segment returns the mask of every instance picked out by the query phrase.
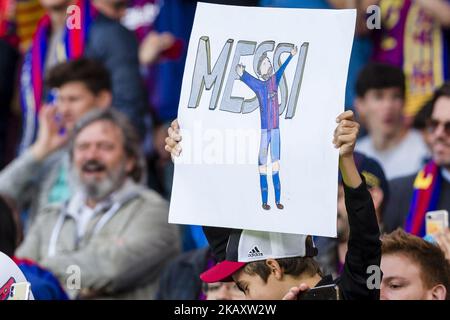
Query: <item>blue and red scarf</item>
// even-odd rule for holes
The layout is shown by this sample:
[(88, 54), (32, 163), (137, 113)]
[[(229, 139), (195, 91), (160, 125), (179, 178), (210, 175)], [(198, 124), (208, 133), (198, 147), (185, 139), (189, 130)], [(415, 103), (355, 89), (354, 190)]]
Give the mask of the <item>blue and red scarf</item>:
[(442, 176), (439, 168), (433, 161), (429, 161), (425, 166), (418, 174), (414, 182), (414, 190), (410, 210), (405, 225), (405, 230), (409, 233), (422, 237), (425, 236), (426, 231), (425, 226), (425, 216), (428, 211), (432, 211), (437, 209), (439, 198), (441, 182), (442, 182)]
[[(36, 135), (38, 124), (37, 120), (43, 99), (43, 88), (44, 69), (51, 29), (51, 21), (49, 16), (45, 15), (39, 22), (33, 38), (31, 46), (29, 50), (25, 55), (21, 75), (21, 97), (23, 117), (23, 127), (22, 140), (20, 146), (20, 152), (26, 149), (34, 140)], [(80, 9), (80, 28), (68, 28), (67, 23), (62, 38), (60, 41), (63, 49), (60, 63), (69, 59), (75, 59), (81, 57), (84, 51), (90, 26), (97, 13), (95, 9), (88, 0), (78, 0), (75, 5)]]

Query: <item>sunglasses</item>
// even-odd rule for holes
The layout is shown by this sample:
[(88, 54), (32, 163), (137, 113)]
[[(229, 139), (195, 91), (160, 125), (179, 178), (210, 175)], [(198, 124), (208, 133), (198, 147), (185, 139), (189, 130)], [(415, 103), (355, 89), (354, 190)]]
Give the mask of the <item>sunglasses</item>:
[(428, 121), (427, 119), (426, 126), (427, 130), (431, 133), (435, 132), (437, 128), (441, 125), (443, 125), (445, 134), (450, 136), (450, 121), (445, 122), (441, 122), (437, 120), (433, 119), (429, 119)]

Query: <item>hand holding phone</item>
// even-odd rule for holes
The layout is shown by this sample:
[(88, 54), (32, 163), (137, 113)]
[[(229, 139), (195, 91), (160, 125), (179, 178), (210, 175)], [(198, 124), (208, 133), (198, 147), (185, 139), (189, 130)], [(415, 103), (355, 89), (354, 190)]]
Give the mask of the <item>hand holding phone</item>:
[(440, 233), (444, 232), (448, 227), (448, 216), (449, 214), (447, 210), (439, 210), (435, 211), (430, 211), (426, 213), (426, 234), (429, 235), (433, 236)]
[(299, 293), (297, 297), (297, 300), (339, 300), (339, 288), (334, 284), (330, 284), (332, 285), (327, 285), (315, 287), (312, 288), (307, 291)]

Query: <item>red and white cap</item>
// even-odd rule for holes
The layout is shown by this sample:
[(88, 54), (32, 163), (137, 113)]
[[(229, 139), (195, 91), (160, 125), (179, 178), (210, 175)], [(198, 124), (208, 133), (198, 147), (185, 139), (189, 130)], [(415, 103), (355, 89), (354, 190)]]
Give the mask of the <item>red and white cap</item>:
[(225, 260), (218, 263), (215, 266), (201, 274), (200, 277), (203, 281), (208, 283), (217, 282), (232, 281), (231, 276), (246, 265), (247, 263), (264, 260), (271, 258), (276, 259), (296, 257), (313, 257), (318, 253), (310, 236), (293, 234), (245, 230), (234, 230), (229, 236), (226, 248), (226, 255)]

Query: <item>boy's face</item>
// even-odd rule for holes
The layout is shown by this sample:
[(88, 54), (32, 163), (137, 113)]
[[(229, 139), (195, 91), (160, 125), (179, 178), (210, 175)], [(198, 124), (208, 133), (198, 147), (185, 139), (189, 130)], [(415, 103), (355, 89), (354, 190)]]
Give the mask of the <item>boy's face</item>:
[(403, 100), (401, 89), (393, 87), (394, 88), (376, 89), (369, 89), (364, 96), (356, 99), (356, 107), (365, 120), (370, 134), (375, 134), (378, 136), (393, 137), (402, 128), (404, 99)]
[(108, 104), (109, 98), (109, 92), (108, 95), (108, 99), (103, 99), (103, 95), (101, 94), (96, 95), (87, 88), (85, 84), (79, 81), (72, 81), (74, 82), (69, 82), (63, 85), (59, 88), (56, 102), (56, 106), (59, 114), (61, 115), (63, 124), (66, 129), (71, 132), (77, 121), (88, 112), (97, 107), (104, 107)]
[(292, 287), (299, 284), (295, 284), (287, 285), (286, 283), (275, 278), (274, 274), (270, 274), (266, 283), (260, 276), (256, 274), (251, 275), (245, 272), (243, 268), (234, 274), (233, 278), (237, 286), (243, 291), (245, 295), (245, 299), (252, 300), (281, 300), (289, 290)]
[(383, 277), (380, 290), (380, 300), (427, 300), (432, 298), (431, 290), (426, 289), (421, 277), (421, 269), (417, 264), (404, 254), (399, 253), (397, 254), (391, 254), (383, 255), (381, 261), (381, 269), (383, 273)]

